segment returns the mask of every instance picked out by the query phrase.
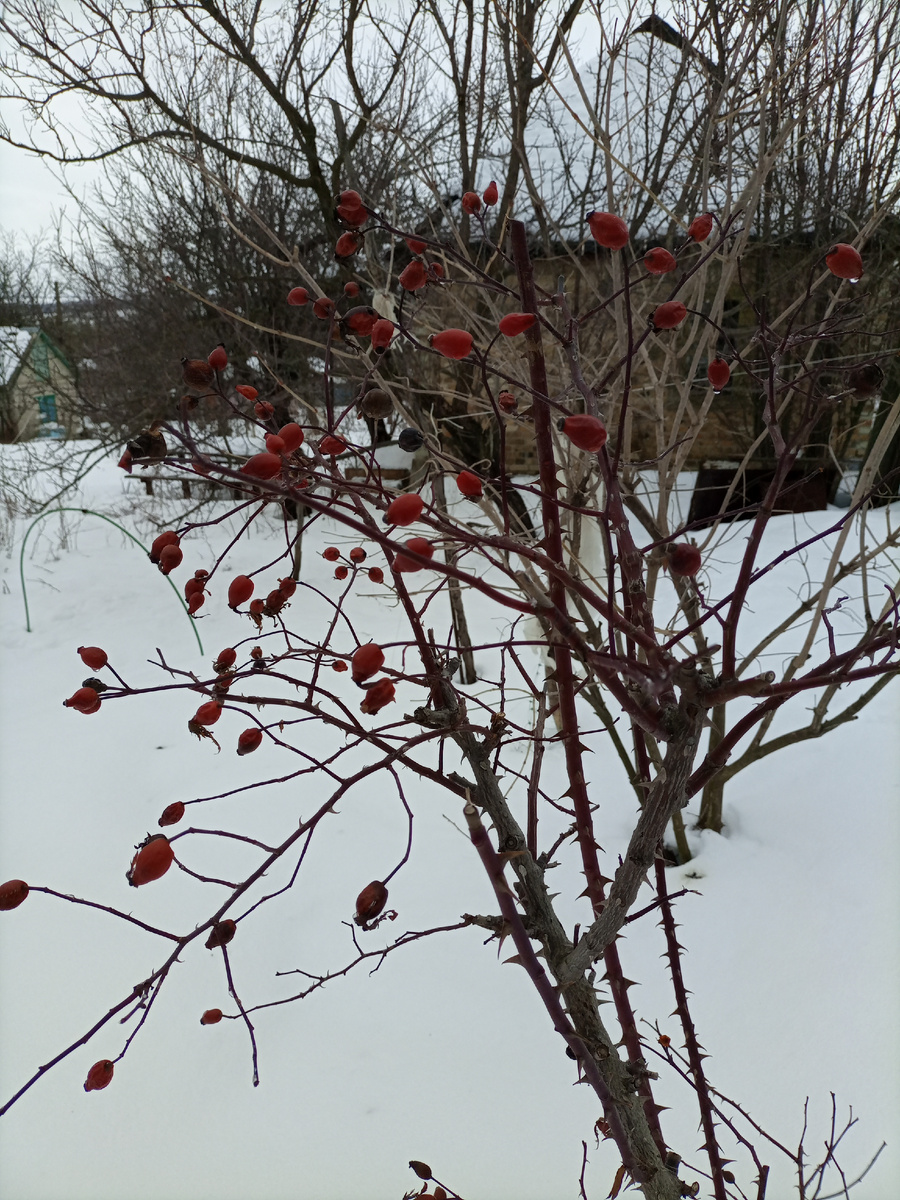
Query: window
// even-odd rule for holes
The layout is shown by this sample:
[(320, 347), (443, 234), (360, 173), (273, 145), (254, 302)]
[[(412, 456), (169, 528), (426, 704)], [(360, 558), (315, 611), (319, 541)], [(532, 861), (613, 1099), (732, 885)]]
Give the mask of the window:
[(59, 436), (59, 430), (57, 408), (55, 394), (38, 395), (36, 399), (40, 416), (41, 426), (38, 436), (53, 437)]

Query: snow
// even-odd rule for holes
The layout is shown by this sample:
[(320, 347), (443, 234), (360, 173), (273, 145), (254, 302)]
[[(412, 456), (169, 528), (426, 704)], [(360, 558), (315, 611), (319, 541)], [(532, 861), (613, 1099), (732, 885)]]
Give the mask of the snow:
[[(373, 976), (363, 965), (302, 1001), (255, 1013), (262, 1084), (253, 1089), (247, 1031), (238, 1020), (201, 1029), (199, 1015), (214, 1005), (233, 1013), (219, 954), (190, 943), (107, 1090), (86, 1095), (81, 1085), (93, 1061), (117, 1055), (134, 1024), (112, 1022), (40, 1080), (0, 1122), (0, 1195), (21, 1200), (340, 1200), (353, 1195), (396, 1200), (417, 1183), (406, 1161), (421, 1158), (468, 1200), (568, 1200), (577, 1196), (583, 1139), (588, 1143), (587, 1194), (606, 1196), (619, 1162), (611, 1142), (595, 1148), (592, 1128), (600, 1107), (576, 1075), (525, 976), (476, 928), (422, 940), (390, 955)], [(900, 896), (895, 863), (900, 821), (900, 685), (888, 685), (857, 721), (757, 763), (727, 785), (725, 836), (692, 833), (696, 858), (669, 873), (669, 890), (697, 889), (677, 902), (686, 982), (711, 1081), (790, 1148), (797, 1144), (809, 1095), (809, 1153), (815, 1160), (828, 1130), (831, 1092), (860, 1119), (841, 1149), (851, 1178), (885, 1139), (889, 1146), (853, 1195), (858, 1200), (890, 1200), (900, 1173), (900, 1023), (896, 1021)], [(297, 770), (290, 752), (267, 744), (246, 759), (232, 753), (246, 718), (228, 710), (215, 728), (223, 753), (186, 732), (192, 699), (160, 692), (104, 707), (89, 720), (61, 705), (90, 672), (74, 653), (78, 645), (101, 645), (123, 677), (141, 687), (168, 681), (149, 661), (159, 647), (168, 662), (197, 671), (251, 630), (225, 608), (219, 586), (198, 623), (204, 654), (173, 591), (130, 540), (103, 519), (79, 513), (51, 514), (31, 531), (24, 560), (32, 633), (26, 633), (18, 553), (42, 487), (51, 495), (72, 477), (23, 469), (23, 447), (2, 447), (5, 468), (20, 467), (4, 513), (0, 604), (2, 823), (0, 879), (16, 877), (128, 911), (152, 925), (187, 931), (208, 917), (223, 890), (175, 872), (135, 892), (123, 878), (133, 851), (169, 802), (207, 796)], [(37, 1069), (78, 1038), (162, 961), (168, 944), (102, 912), (36, 893), (0, 922), (0, 1097), (4, 1102)], [(229, 955), (246, 1005), (290, 995), (310, 981), (275, 971), (338, 969), (354, 957), (347, 922), (360, 887), (392, 870), (406, 847), (407, 817), (389, 784), (379, 778), (352, 789), (317, 832), (295, 887), (242, 923)], [(403, 931), (455, 923), (463, 912), (495, 912), (492, 893), (452, 801), (439, 789), (406, 776), (406, 795), (415, 813), (412, 863), (389, 884), (399, 920), (359, 939), (371, 950)], [(280, 840), (329, 793), (319, 776), (307, 775), (188, 810), (187, 825)], [(121, 522), (146, 544), (183, 501), (127, 495), (113, 454), (55, 502), (98, 511)], [(639, 1015), (682, 1043), (653, 916), (629, 925), (618, 946)], [(631, 832), (635, 802), (607, 738), (597, 736), (587, 759), (609, 875)], [(685, 1085), (654, 1059), (664, 1133), (687, 1161), (703, 1166), (697, 1115)], [(259, 860), (247, 845), (198, 836), (178, 844), (194, 869), (230, 879)], [(387, 644), (403, 635), (398, 614), (377, 587), (357, 585), (351, 609), (357, 633)], [(336, 586), (320, 549), (357, 544), (324, 520), (305, 539), (303, 577), (330, 597)], [(777, 519), (764, 547), (767, 558), (838, 518), (834, 511)], [(753, 599), (759, 630), (797, 580), (775, 572)], [(290, 619), (314, 640), (326, 603), (297, 595)], [(761, 1144), (762, 1160), (773, 1164), (768, 1200), (794, 1195), (790, 1166)], [(340, 744), (334, 733), (307, 725), (297, 740), (318, 757)], [(254, 560), (275, 556), (278, 528), (252, 533)], [(727, 529), (721, 559), (737, 559), (744, 530), (738, 523)], [(422, 701), (412, 684), (399, 685), (396, 718)], [(469, 624), (492, 629), (489, 607), (470, 597)], [(287, 863), (254, 890), (250, 902), (286, 883)], [(561, 751), (550, 747), (547, 770), (564, 786)], [(574, 857), (560, 853), (560, 885), (575, 880)], [(359, 700), (347, 674), (332, 685), (350, 704)], [(562, 909), (567, 925), (586, 918), (583, 900)], [(208, 531), (210, 552), (227, 544), (228, 528)], [(202, 565), (204, 538), (196, 537), (185, 564)], [(226, 565), (236, 574), (248, 559), (236, 551)], [(434, 606), (435, 629), (446, 628), (446, 612)], [(803, 721), (801, 701), (782, 727)], [(813, 576), (821, 547), (806, 562)]]
[(6, 386), (10, 381), (35, 335), (35, 328), (22, 328), (11, 326), (0, 326), (0, 386)]

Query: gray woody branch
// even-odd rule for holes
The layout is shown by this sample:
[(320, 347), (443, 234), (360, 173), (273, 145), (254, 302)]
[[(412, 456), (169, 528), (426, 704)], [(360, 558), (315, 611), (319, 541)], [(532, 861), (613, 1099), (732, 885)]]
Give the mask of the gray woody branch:
[(684, 723), (681, 733), (669, 743), (662, 768), (653, 783), (629, 843), (627, 854), (616, 872), (603, 910), (569, 955), (560, 973), (560, 982), (564, 985), (579, 978), (601, 957), (623, 926), (640, 888), (653, 864), (658, 847), (669, 821), (689, 801), (688, 785), (703, 722), (703, 711), (700, 704), (683, 702), (678, 713)]

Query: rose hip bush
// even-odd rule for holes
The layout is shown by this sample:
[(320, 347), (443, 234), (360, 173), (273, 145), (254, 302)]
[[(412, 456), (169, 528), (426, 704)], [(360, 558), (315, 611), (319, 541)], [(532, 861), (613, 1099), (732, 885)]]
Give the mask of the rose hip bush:
[[(836, 642), (829, 603), (834, 574), (816, 599), (813, 625), (783, 678), (759, 669), (741, 637), (742, 617), (758, 583), (826, 535), (819, 532), (771, 561), (762, 540), (818, 422), (840, 404), (846, 379), (863, 361), (841, 349), (856, 327), (851, 288), (865, 271), (859, 251), (847, 243), (823, 248), (790, 320), (761, 324), (739, 345), (690, 297), (709, 264), (741, 253), (741, 215), (688, 214), (673, 245), (637, 250), (625, 221), (607, 211), (589, 214), (586, 229), (613, 284), (599, 302), (573, 313), (563, 278), (556, 289), (539, 285), (524, 224), (512, 219), (490, 274), (456, 247), (398, 229), (349, 189), (335, 203), (343, 226), (334, 254), (351, 261), (378, 237), (402, 250), (392, 319), (360, 302), (360, 285), (335, 282), (331, 296), (308, 277), (284, 297), (320, 343), (327, 374), (318, 407), (281, 426), (253, 386), (225, 381), (226, 347), (184, 362), (179, 415), (161, 427), (170, 452), (165, 465), (227, 486), (239, 533), (217, 561), (199, 564), (192, 550), (206, 521), (200, 516), (156, 537), (149, 558), (162, 574), (185, 572), (184, 595), (194, 620), (214, 606), (233, 610), (234, 635), (202, 679), (161, 661), (173, 701), (185, 690), (196, 709), (186, 729), (228, 754), (264, 756), (267, 742), (293, 750), (317, 783), (318, 804), (273, 847), (254, 842), (259, 861), (191, 932), (153, 930), (172, 944), (166, 961), (95, 1025), (92, 1036), (110, 1054), (120, 1013), (137, 1023), (117, 1057), (94, 1064), (84, 1090), (106, 1089), (175, 965), (202, 946), (221, 954), (234, 1010), (197, 1014), (203, 1027), (234, 1018), (246, 1026), (256, 1076), (259, 1015), (242, 1003), (232, 970), (252, 926), (262, 878), (280, 860), (301, 870), (306, 845), (350, 790), (384, 774), (410, 817), (410, 843), (386, 878), (360, 882), (351, 928), (357, 963), (370, 957), (364, 938), (381, 929), (388, 954), (448, 928), (394, 934), (390, 892), (394, 875), (415, 869), (410, 781), (427, 780), (446, 793), (448, 812), (463, 823), (496, 899), (494, 913), (458, 917), (506, 946), (545, 1008), (547, 1021), (600, 1106), (596, 1134), (612, 1141), (622, 1162), (610, 1194), (628, 1182), (651, 1198), (764, 1195), (768, 1173), (759, 1127), (709, 1084), (691, 1012), (665, 865), (687, 849), (682, 811), (783, 706), (845, 687), (877, 687), (900, 667), (897, 599), (890, 587), (855, 637)], [(710, 354), (693, 366), (706, 399), (742, 383), (764, 397), (765, 439), (775, 464), (761, 500), (746, 508), (744, 552), (731, 575), (709, 576), (719, 523), (672, 520), (666, 507), (651, 512), (637, 491), (640, 467), (625, 452), (630, 403), (645, 365), (669, 361), (690, 369), (676, 350), (683, 326), (702, 331)], [(402, 356), (450, 382), (464, 374), (499, 430), (526, 425), (537, 451), (538, 479), (515, 479), (500, 465), (461, 461), (436, 434), (424, 408), (402, 395), (390, 362)], [(626, 924), (651, 914), (661, 925), (681, 1044), (640, 1021), (616, 946)], [(613, 740), (635, 790), (635, 821), (627, 847), (616, 863), (603, 853), (603, 815), (588, 784), (584, 758), (600, 735)], [(131, 886), (164, 888), (172, 870), (190, 868), (192, 831), (178, 832), (195, 798), (168, 803), (154, 835), (121, 853)], [(404, 452), (428, 452), (422, 484), (393, 491), (382, 480), (373, 448), (355, 441), (350, 419), (367, 403), (374, 414), (396, 404), (407, 425), (396, 440)], [(298, 552), (304, 526), (324, 515), (341, 526), (354, 548), (326, 547), (336, 586), (319, 597), (331, 616), (316, 629), (302, 615), (313, 586), (304, 580)], [(668, 1138), (652, 1087), (661, 1070), (686, 1079), (696, 1100), (706, 1162), (687, 1166)], [(200, 449), (191, 423), (209, 396), (227, 404), (256, 447), (242, 464), (220, 462)], [(111, 677), (78, 686), (64, 704), (101, 722), (108, 704), (140, 704), (143, 687), (125, 685), (101, 647), (79, 647), (84, 664)], [(402, 616), (404, 636), (384, 646), (355, 635), (351, 600), (360, 586), (377, 587)], [(622, 351), (602, 375), (586, 369), (581, 347), (600, 329), (616, 326)], [(338, 352), (362, 371), (358, 397), (341, 407), (328, 383)], [(344, 747), (317, 764), (298, 735), (314, 721), (342, 735)], [(274, 561), (247, 537), (256, 521), (284, 512), (284, 541)], [(464, 631), (464, 596), (476, 594), (499, 618), (474, 638)], [(544, 750), (551, 741), (563, 750), (568, 789), (559, 799), (543, 773)], [(481, 194), (466, 192), (461, 206), (489, 242), (483, 214), (499, 199), (493, 182)], [(868, 496), (865, 471), (852, 504), (826, 532), (844, 540)], [(475, 689), (461, 683), (460, 656), (475, 647), (489, 668)], [(474, 329), (445, 320), (449, 295), (467, 287)], [(0, 887), (0, 908), (12, 911), (29, 898), (28, 883), (13, 879)], [(562, 926), (562, 904), (581, 906), (574, 932)], [(725, 1158), (722, 1129), (743, 1149), (739, 1162)], [(444, 599), (452, 611), (451, 632), (436, 635)], [(407, 712), (396, 701), (400, 682), (418, 698)], [(801, 1147), (796, 1157), (802, 1196), (809, 1175)], [(862, 551), (856, 566), (875, 570), (878, 554)], [(238, 714), (244, 730), (235, 738), (225, 714)], [(636, 903), (645, 881), (655, 890), (650, 903)], [(550, 875), (558, 854), (576, 867)], [(415, 1162), (425, 1192), (431, 1168)], [(324, 975), (296, 995), (298, 1000), (325, 983)], [(40, 1070), (5, 1105), (38, 1082)]]

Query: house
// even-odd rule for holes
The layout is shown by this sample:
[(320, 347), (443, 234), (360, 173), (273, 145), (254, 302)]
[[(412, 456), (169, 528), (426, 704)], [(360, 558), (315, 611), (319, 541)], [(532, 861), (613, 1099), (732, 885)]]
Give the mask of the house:
[(29, 440), (40, 437), (62, 438), (76, 435), (81, 422), (77, 417), (77, 387), (75, 367), (47, 333), (39, 327), (0, 327), (0, 442), (11, 442)]

